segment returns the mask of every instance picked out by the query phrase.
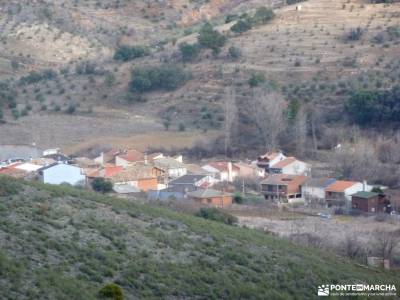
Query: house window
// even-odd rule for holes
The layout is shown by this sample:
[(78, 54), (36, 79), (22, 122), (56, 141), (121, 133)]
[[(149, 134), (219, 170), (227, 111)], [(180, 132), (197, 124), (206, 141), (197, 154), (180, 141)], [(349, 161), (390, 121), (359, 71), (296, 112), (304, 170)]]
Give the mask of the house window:
[(210, 198), (208, 198), (207, 201), (208, 204), (212, 203), (212, 199)]

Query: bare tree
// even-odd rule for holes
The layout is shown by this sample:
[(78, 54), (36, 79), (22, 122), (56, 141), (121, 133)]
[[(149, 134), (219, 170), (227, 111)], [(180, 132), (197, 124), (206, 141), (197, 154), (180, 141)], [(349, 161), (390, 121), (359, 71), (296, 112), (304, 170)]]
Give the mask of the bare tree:
[(307, 113), (309, 117), (309, 125), (311, 133), (312, 141), (313, 155), (317, 151), (319, 142), (318, 140), (318, 136), (322, 135), (321, 134), (323, 123), (321, 112), (316, 106), (315, 104), (312, 104), (307, 106)]
[(280, 94), (260, 88), (253, 90), (252, 109), (255, 122), (265, 146), (269, 150), (275, 150), (279, 147), (278, 142), (278, 135), (285, 129), (286, 125), (284, 114), (286, 106), (286, 102)]
[(225, 119), (224, 126), (224, 146), (225, 156), (227, 156), (228, 150), (232, 145), (232, 136), (234, 136), (236, 131), (237, 119), (236, 95), (233, 86), (225, 89), (224, 98), (224, 115)]
[(377, 158), (374, 150), (371, 146), (369, 141), (363, 140), (361, 139), (352, 145), (342, 145), (342, 147), (336, 151), (335, 155), (332, 156), (333, 160), (332, 162), (335, 167), (336, 174), (345, 178), (360, 180), (367, 179), (372, 180), (377, 177), (377, 172), (379, 168)]
[(343, 249), (344, 255), (350, 258), (354, 258), (361, 254), (362, 249), (361, 244), (355, 235), (353, 235), (347, 234), (343, 242)]
[(398, 232), (379, 229), (375, 234), (375, 250), (377, 254), (381, 257), (385, 259), (391, 259), (393, 251), (396, 247), (399, 244), (400, 240)]
[(295, 135), (294, 136), (296, 153), (301, 157), (304, 157), (307, 147), (307, 115), (304, 108), (301, 108), (298, 112), (296, 118), (294, 126), (294, 131)]

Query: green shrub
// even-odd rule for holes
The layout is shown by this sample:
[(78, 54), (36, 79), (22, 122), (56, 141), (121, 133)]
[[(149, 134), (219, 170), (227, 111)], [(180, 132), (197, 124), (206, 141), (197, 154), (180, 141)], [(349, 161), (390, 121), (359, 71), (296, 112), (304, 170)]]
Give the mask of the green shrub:
[(115, 75), (113, 73), (109, 72), (108, 72), (105, 77), (104, 82), (104, 84), (108, 87), (112, 87), (114, 84), (116, 80)]
[(71, 104), (67, 107), (66, 112), (68, 114), (74, 114), (76, 111), (76, 106), (75, 104)]
[(147, 56), (151, 53), (148, 47), (142, 46), (120, 46), (116, 51), (114, 55), (114, 60), (125, 61), (123, 62), (134, 60), (134, 59), (142, 57)]
[(165, 130), (168, 131), (171, 124), (170, 120), (165, 120), (163, 123)]
[(242, 33), (247, 31), (251, 29), (252, 27), (251, 21), (248, 19), (244, 19), (246, 20), (239, 19), (230, 29), (230, 30), (236, 33)]
[(12, 109), (12, 115), (15, 120), (16, 120), (20, 117), (20, 113), (18, 109)]
[(345, 39), (349, 41), (356, 41), (360, 40), (364, 33), (364, 31), (359, 27), (351, 29), (347, 34), (346, 33)]
[(241, 204), (245, 201), (244, 200), (243, 196), (239, 193), (235, 193), (233, 197), (233, 199), (234, 203)]
[(179, 49), (181, 53), (182, 59), (185, 62), (187, 62), (195, 60), (198, 56), (200, 52), (200, 48), (198, 44), (189, 44), (185, 42), (180, 44), (179, 45)]
[(98, 192), (104, 193), (111, 192), (113, 188), (113, 184), (109, 181), (108, 181), (103, 178), (95, 178), (91, 184), (93, 189), (94, 190)]
[(22, 186), (17, 180), (10, 177), (2, 176), (0, 176), (0, 196), (8, 196), (16, 194), (18, 194), (22, 187)]
[(75, 70), (77, 74), (82, 75), (89, 75), (96, 74), (97, 70), (97, 66), (96, 63), (88, 61), (83, 61), (76, 65)]
[(158, 90), (173, 90), (177, 88), (181, 85), (186, 82), (189, 76), (183, 69), (177, 66), (171, 65), (161, 65), (163, 66), (147, 67), (134, 69), (132, 72), (132, 79), (130, 83), (130, 90), (134, 92), (139, 92), (141, 93), (149, 91)]
[(400, 122), (400, 86), (396, 86), (389, 90), (384, 91), (380, 90), (367, 90), (355, 91), (347, 103), (346, 109), (353, 121), (358, 124), (371, 126), (383, 123), (384, 122)]
[(11, 108), (15, 108), (16, 106), (16, 102), (15, 100), (17, 96), (17, 93), (15, 89), (9, 82), (1, 81), (0, 82), (0, 107), (7, 104)]
[(231, 14), (227, 15), (225, 19), (225, 23), (229, 23), (233, 21), (238, 19), (239, 17), (238, 15), (234, 14)]
[(261, 73), (253, 73), (250, 78), (248, 82), (251, 87), (256, 87), (265, 82), (266, 80), (265, 75)]
[(253, 24), (265, 24), (272, 20), (275, 16), (275, 15), (272, 9), (265, 7), (259, 7), (256, 12), (252, 19)]
[(209, 23), (205, 23), (207, 24), (204, 24), (199, 33), (198, 38), (198, 42), (202, 47), (212, 49), (215, 54), (219, 53), (221, 49), (225, 44), (226, 42), (226, 38), (224, 35), (213, 29), (212, 25)]
[(119, 300), (123, 300), (124, 298), (122, 288), (118, 285), (114, 283), (109, 283), (100, 289), (99, 294), (100, 298), (105, 299)]
[(180, 123), (179, 126), (179, 131), (183, 132), (184, 130), (185, 132), (186, 128), (184, 124), (182, 123)]
[(19, 82), (20, 82), (21, 85), (27, 85), (37, 83), (43, 80), (51, 80), (56, 78), (57, 77), (57, 73), (53, 70), (49, 69), (45, 70), (41, 71), (43, 72), (31, 71), (28, 75), (21, 77)]
[(229, 225), (233, 225), (237, 224), (238, 220), (236, 217), (222, 211), (216, 208), (201, 208), (195, 215), (202, 218), (219, 222), (224, 223)]
[(229, 55), (230, 58), (233, 59), (237, 59), (241, 57), (242, 53), (240, 49), (240, 48), (233, 46), (231, 46), (228, 51)]

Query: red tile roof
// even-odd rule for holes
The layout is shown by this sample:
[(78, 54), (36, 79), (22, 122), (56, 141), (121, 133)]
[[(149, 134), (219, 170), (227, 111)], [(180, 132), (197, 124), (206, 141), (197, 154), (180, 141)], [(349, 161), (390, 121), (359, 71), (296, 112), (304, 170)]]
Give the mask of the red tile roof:
[(155, 168), (154, 166), (141, 164), (139, 163), (140, 164), (135, 164), (125, 169), (121, 172), (117, 173), (110, 178), (114, 182), (126, 182), (138, 180), (151, 179), (157, 178), (157, 177), (155, 173)]
[(16, 168), (16, 167), (24, 163), (17, 162), (19, 163), (15, 163), (6, 167), (4, 167), (0, 168), (0, 175), (8, 175), (14, 177), (23, 177), (28, 173), (23, 170), (17, 169)]
[(347, 189), (351, 187), (357, 183), (358, 182), (351, 181), (347, 181), (339, 180), (330, 185), (326, 188), (326, 191), (330, 192), (334, 192), (341, 193), (345, 191)]
[(139, 151), (135, 150), (136, 149), (131, 149), (117, 156), (129, 162), (137, 162), (144, 161), (144, 154)]
[(275, 164), (274, 164), (270, 167), (273, 168), (281, 169), (291, 164), (297, 160), (295, 157), (288, 157), (280, 161)]
[(123, 171), (124, 170), (122, 166), (107, 166), (102, 169), (99, 169), (95, 171), (88, 174), (87, 176), (90, 177), (94, 178), (95, 177), (100, 177), (109, 178)]
[(104, 168), (105, 172), (105, 177), (111, 177), (123, 171), (123, 167), (121, 166), (114, 166), (112, 167), (106, 167)]

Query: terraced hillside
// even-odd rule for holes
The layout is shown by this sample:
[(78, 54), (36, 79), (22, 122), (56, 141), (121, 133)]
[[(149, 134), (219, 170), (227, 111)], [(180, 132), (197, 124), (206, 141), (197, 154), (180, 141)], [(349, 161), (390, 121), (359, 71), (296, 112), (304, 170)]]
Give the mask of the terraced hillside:
[[(282, 1), (240, 0), (191, 1), (181, 0), (164, 2), (122, 1), (77, 1), (73, 3), (60, 1), (26, 3), (3, 1), (1, 30), (0, 71), (7, 80), (14, 103), (3, 112), (7, 124), (2, 125), (4, 142), (21, 142), (21, 136), (31, 135), (25, 128), (37, 129), (29, 141), (47, 146), (53, 142), (61, 146), (91, 139), (99, 139), (109, 134), (109, 130), (92, 133), (75, 126), (80, 123), (85, 128), (94, 126), (112, 128), (113, 136), (124, 137), (144, 132), (162, 132), (167, 123), (170, 130), (223, 130), (226, 118), (225, 102), (228, 94), (234, 94), (240, 121), (238, 132), (252, 136), (251, 141), (257, 141), (258, 127), (254, 122), (254, 93), (266, 93), (249, 86), (249, 79), (254, 75), (265, 77), (263, 88), (284, 99), (287, 105), (300, 106), (316, 115), (320, 122), (321, 132), (314, 133), (317, 139), (330, 134), (329, 127), (342, 128), (349, 116), (343, 112), (343, 107), (351, 92), (357, 89), (387, 89), (399, 83), (400, 66), (398, 61), (400, 4), (372, 4), (367, 0), (309, 0), (301, 3), (301, 10), (296, 10), (296, 5), (281, 7)], [(144, 66), (162, 65), (166, 63), (178, 65), (191, 74), (191, 79), (177, 90), (148, 92), (139, 97), (130, 95), (128, 86), (131, 79), (131, 70)], [(179, 43), (196, 41), (199, 29), (204, 19), (208, 19), (229, 38), (217, 57), (208, 51), (202, 51), (198, 58), (188, 63), (182, 63), (179, 51)], [(235, 34), (229, 29), (236, 21), (225, 23), (228, 15), (251, 14), (262, 5), (275, 7), (276, 18), (265, 25), (258, 25), (241, 34)], [(113, 60), (114, 50), (121, 45), (142, 45), (150, 47), (150, 55), (126, 63)], [(33, 69), (38, 70), (50, 69), (55, 71), (57, 76), (29, 84), (19, 84), (19, 78)], [(66, 126), (71, 139), (61, 137), (60, 132)], [(240, 57), (232, 58), (229, 51), (232, 47), (238, 51)], [(50, 131), (42, 126), (48, 122), (52, 124)], [(122, 122), (127, 126), (113, 126)]]
[(123, 200), (101, 196), (66, 187), (48, 186), (18, 181), (0, 177), (0, 299), (97, 299), (98, 292), (106, 283), (115, 282), (123, 288), (126, 299), (182, 299), (234, 299), (316, 299), (317, 286), (324, 283), (367, 283), (400, 284), (398, 274), (360, 266), (348, 260), (307, 248), (300, 247), (258, 231), (233, 227), (187, 215), (180, 214), (164, 209)]

